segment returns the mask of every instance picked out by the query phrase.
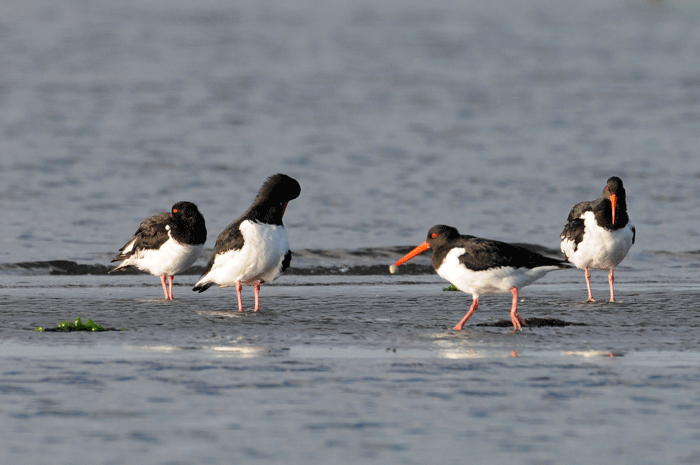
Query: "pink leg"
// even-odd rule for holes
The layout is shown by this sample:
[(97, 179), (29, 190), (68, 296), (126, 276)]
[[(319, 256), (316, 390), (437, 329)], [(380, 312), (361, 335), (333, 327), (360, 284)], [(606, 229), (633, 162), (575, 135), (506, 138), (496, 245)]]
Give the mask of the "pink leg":
[(587, 266), (585, 269), (585, 276), (587, 287), (588, 293), (588, 297), (587, 302), (594, 302), (597, 301), (593, 298), (591, 289), (590, 278), (590, 272)]
[(260, 282), (255, 282), (254, 287), (255, 300), (255, 304), (254, 311), (258, 313), (259, 307), (259, 296), (260, 286)]
[(167, 290), (166, 281), (166, 275), (161, 275), (160, 278), (162, 287), (164, 292), (165, 300), (169, 300), (169, 295)]
[(614, 302), (615, 301), (614, 292), (614, 284), (613, 286), (614, 280), (614, 273), (613, 268), (611, 268), (609, 274), (608, 278), (610, 289), (610, 302)]
[(173, 295), (173, 276), (171, 275), (168, 276), (169, 286), (169, 300), (174, 300)]
[(236, 289), (237, 293), (238, 303), (239, 312), (243, 312), (242, 299), (242, 285), (240, 281), (236, 281)]
[(459, 323), (452, 329), (456, 331), (460, 331), (462, 330), (465, 323), (476, 310), (478, 307), (478, 297), (477, 297), (475, 298), (474, 298), (469, 310)]
[(522, 326), (523, 322), (522, 318), (518, 315), (517, 311), (518, 291), (517, 287), (512, 287), (511, 290), (513, 297), (512, 299), (511, 318), (514, 327), (514, 331), (522, 330)]

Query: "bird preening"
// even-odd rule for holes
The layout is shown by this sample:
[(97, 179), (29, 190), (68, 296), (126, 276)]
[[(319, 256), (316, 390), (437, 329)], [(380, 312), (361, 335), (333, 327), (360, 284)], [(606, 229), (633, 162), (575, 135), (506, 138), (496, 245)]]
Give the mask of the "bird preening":
[(259, 297), (260, 285), (274, 281), (289, 267), (291, 260), (288, 236), (282, 220), (289, 202), (300, 195), (301, 187), (295, 179), (283, 174), (277, 174), (268, 178), (262, 186), (250, 207), (218, 236), (214, 250), (203, 274), (192, 289), (202, 293), (215, 284), (221, 287), (236, 286), (239, 311), (243, 311), (242, 298), (242, 285), (250, 285), (254, 286), (255, 304), (254, 311), (259, 311)]
[[(265, 181), (249, 208), (219, 235), (213, 252), (203, 274), (192, 290), (203, 292), (216, 283), (219, 287), (236, 286), (239, 312), (243, 310), (241, 291), (243, 285), (253, 285), (255, 297), (255, 311), (259, 310), (259, 285), (274, 281), (289, 267), (291, 260), (288, 237), (282, 220), (289, 202), (300, 195), (301, 187), (296, 180), (284, 174), (275, 174)], [(123, 262), (109, 273), (129, 268), (133, 266), (160, 277), (165, 299), (173, 301), (173, 276), (189, 268), (201, 254), (206, 240), (205, 220), (194, 203), (188, 202), (177, 202), (170, 211), (150, 217), (143, 221), (134, 235), (113, 260)]]
[(119, 251), (120, 253), (113, 258), (112, 262), (122, 261), (117, 267), (108, 272), (112, 273), (134, 267), (160, 277), (165, 300), (173, 300), (173, 276), (186, 270), (198, 259), (202, 252), (207, 235), (205, 220), (195, 204), (190, 202), (178, 202), (172, 206), (171, 210), (148, 218), (142, 222), (134, 235)]
[[(517, 309), (519, 290), (552, 271), (572, 267), (584, 269), (589, 301), (594, 301), (590, 281), (590, 269), (609, 269), (610, 301), (614, 301), (614, 269), (625, 257), (635, 240), (636, 230), (628, 216), (626, 192), (620, 177), (612, 177), (607, 180), (601, 199), (577, 203), (570, 212), (560, 238), (565, 260), (545, 256), (520, 246), (499, 241), (460, 234), (456, 228), (444, 225), (432, 226), (425, 241), (389, 267), (391, 273), (396, 273), (401, 265), (428, 249), (432, 250), (432, 265), (438, 275), (450, 282), (459, 290), (472, 295), (472, 303), (464, 317), (455, 325), (454, 330), (460, 330), (477, 309), (481, 295), (508, 293), (512, 295), (510, 318), (514, 330), (521, 330), (524, 322)], [(253, 285), (255, 300), (254, 312), (258, 312), (260, 285), (276, 280), (290, 265), (292, 257), (283, 218), (289, 202), (300, 196), (301, 186), (296, 180), (284, 174), (275, 174), (265, 180), (249, 207), (220, 234), (203, 273), (192, 289), (201, 293), (213, 286), (223, 287), (236, 286), (238, 311), (243, 311), (242, 290), (243, 285)], [(109, 273), (135, 267), (160, 277), (165, 299), (173, 300), (173, 276), (189, 268), (201, 254), (207, 235), (204, 218), (194, 203), (178, 202), (167, 212), (147, 218), (113, 260), (122, 262)]]

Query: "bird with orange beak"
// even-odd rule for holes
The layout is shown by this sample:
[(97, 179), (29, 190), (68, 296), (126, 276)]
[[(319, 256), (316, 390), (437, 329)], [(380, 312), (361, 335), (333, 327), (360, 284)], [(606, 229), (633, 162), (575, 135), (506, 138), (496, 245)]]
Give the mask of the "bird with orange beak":
[(430, 229), (426, 240), (390, 267), (390, 273), (397, 273), (399, 266), (428, 249), (432, 250), (432, 264), (438, 275), (450, 282), (461, 291), (472, 294), (473, 300), (470, 309), (462, 319), (453, 329), (459, 331), (478, 307), (480, 295), (506, 293), (512, 293), (511, 320), (514, 330), (521, 330), (524, 322), (517, 312), (518, 290), (543, 276), (550, 271), (563, 268), (570, 268), (569, 264), (562, 260), (547, 257), (518, 246), (498, 241), (460, 234), (453, 226), (437, 225)]
[(636, 230), (628, 216), (625, 190), (622, 181), (619, 177), (611, 177), (607, 181), (602, 198), (592, 201), (581, 202), (575, 205), (568, 216), (567, 223), (561, 234), (561, 249), (571, 263), (580, 269), (584, 269), (588, 295), (587, 302), (594, 302), (590, 281), (590, 269), (609, 269), (610, 302), (615, 302), (614, 289), (614, 269), (625, 257), (635, 241)]

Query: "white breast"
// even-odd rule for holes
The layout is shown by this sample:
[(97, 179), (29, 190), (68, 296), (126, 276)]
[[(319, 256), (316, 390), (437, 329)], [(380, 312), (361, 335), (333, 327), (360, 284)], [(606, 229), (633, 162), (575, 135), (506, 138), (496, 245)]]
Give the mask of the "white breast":
[(507, 293), (514, 287), (519, 289), (529, 284), (543, 276), (548, 272), (559, 268), (555, 266), (547, 266), (532, 268), (516, 268), (507, 266), (492, 268), (481, 271), (474, 271), (469, 269), (463, 264), (459, 262), (459, 257), (465, 253), (465, 248), (456, 248), (449, 251), (437, 272), (439, 275), (453, 284), (462, 291), (472, 294), (475, 298), (481, 295)]
[(289, 250), (288, 236), (285, 227), (281, 226), (252, 222), (247, 220), (242, 222), (240, 227), (244, 240), (244, 246), (239, 250), (232, 250), (219, 255), (215, 258), (212, 268), (205, 278), (218, 284), (222, 287), (235, 285), (238, 280), (243, 284), (252, 284), (257, 281), (271, 282), (281, 275), (281, 266), (285, 255)]
[(599, 226), (595, 220), (594, 212), (587, 212), (583, 215), (585, 231), (583, 239), (574, 251), (575, 245), (572, 241), (562, 241), (562, 250), (570, 261), (578, 268), (609, 269), (618, 265), (625, 257), (632, 245), (633, 233), (633, 225), (630, 220), (624, 228), (617, 230), (608, 230)]

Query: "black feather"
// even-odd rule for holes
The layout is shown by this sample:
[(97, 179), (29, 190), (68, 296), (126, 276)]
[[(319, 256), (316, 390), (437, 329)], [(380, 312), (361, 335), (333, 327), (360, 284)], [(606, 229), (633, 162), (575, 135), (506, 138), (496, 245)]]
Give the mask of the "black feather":
[[(607, 180), (606, 186), (603, 191), (603, 197), (592, 201), (587, 201), (581, 202), (575, 205), (570, 212), (567, 218), (567, 222), (560, 236), (564, 240), (574, 241), (576, 248), (583, 239), (583, 232), (584, 230), (582, 216), (587, 212), (593, 212), (598, 226), (608, 230), (618, 230), (627, 226), (629, 219), (626, 202), (626, 193), (621, 179), (617, 177), (612, 177)], [(612, 222), (612, 204), (610, 198), (613, 194), (617, 196), (616, 219), (614, 225)]]
[(440, 268), (448, 253), (455, 248), (461, 248), (466, 251), (459, 257), (459, 261), (469, 269), (475, 271), (480, 271), (503, 266), (518, 268), (534, 268), (542, 266), (555, 266), (567, 269), (570, 265), (563, 260), (547, 257), (518, 246), (498, 241), (460, 234), (455, 228), (438, 224), (429, 231), (427, 240), (433, 252), (432, 263), (435, 269)]
[(206, 275), (212, 268), (217, 256), (233, 250), (241, 250), (244, 245), (244, 239), (240, 229), (241, 222), (248, 220), (254, 222), (283, 226), (282, 219), (288, 202), (298, 197), (301, 192), (301, 187), (295, 179), (283, 174), (276, 174), (271, 176), (264, 182), (250, 207), (218, 236), (213, 252), (202, 275)]
[(205, 291), (209, 288), (215, 284), (215, 283), (210, 282), (205, 284), (196, 286), (191, 290), (201, 293)]
[[(194, 245), (204, 244), (207, 233), (204, 219), (196, 205), (190, 202), (178, 202), (172, 207), (170, 212), (161, 213), (148, 218), (142, 222), (133, 237), (120, 249), (120, 253), (113, 258), (112, 262), (125, 260), (142, 250), (158, 250), (169, 239), (170, 235), (181, 244)], [(130, 265), (116, 267), (108, 272), (110, 273), (127, 269)], [(123, 252), (132, 241), (133, 245), (128, 252)]]
[(291, 262), (292, 257), (292, 253), (291, 251), (287, 251), (282, 262), (281, 272), (282, 270), (282, 272), (286, 271), (289, 267)]
[[(112, 262), (125, 260), (141, 250), (148, 250), (159, 249), (169, 238), (166, 227), (169, 223), (170, 213), (166, 212), (148, 218), (142, 222), (134, 235), (129, 242), (119, 249), (120, 253), (111, 260)], [(129, 268), (128, 266), (113, 268), (109, 273)], [(132, 241), (134, 244), (128, 252), (123, 252)]]

